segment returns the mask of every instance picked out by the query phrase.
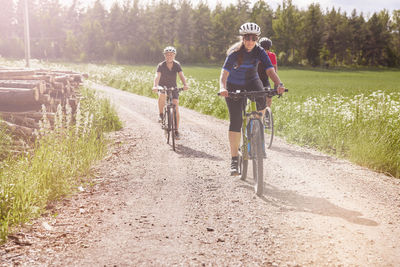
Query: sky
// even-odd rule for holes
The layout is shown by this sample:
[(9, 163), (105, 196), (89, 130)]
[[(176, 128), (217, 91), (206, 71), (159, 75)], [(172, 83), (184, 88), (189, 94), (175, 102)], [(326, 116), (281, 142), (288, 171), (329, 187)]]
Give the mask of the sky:
[[(330, 9), (333, 7), (342, 9), (340, 11), (346, 11), (349, 16), (354, 8), (356, 9), (358, 14), (363, 11), (364, 16), (368, 17), (374, 13), (386, 9), (391, 13), (394, 9), (400, 9), (400, 0), (379, 0), (381, 1), (373, 0), (317, 0), (292, 0), (292, 3), (296, 6), (301, 9), (307, 9), (308, 6), (313, 3), (319, 3), (324, 12), (326, 8)], [(226, 6), (232, 3), (233, 4), (237, 3), (237, 0), (190, 0), (193, 6), (195, 6), (201, 1), (207, 3), (210, 8), (214, 8), (217, 3), (222, 3), (223, 6)], [(283, 2), (280, 0), (265, 0), (271, 7), (274, 11), (278, 5)], [(124, 2), (124, 0), (101, 0), (108, 10), (115, 1)], [(95, 0), (80, 0), (83, 6), (86, 5), (92, 5)], [(150, 3), (152, 0), (139, 0), (139, 3), (143, 4)], [(63, 0), (62, 2), (68, 5), (68, 3), (72, 3), (72, 0)], [(258, 0), (250, 0), (252, 6)], [(180, 0), (174, 0), (177, 2)]]

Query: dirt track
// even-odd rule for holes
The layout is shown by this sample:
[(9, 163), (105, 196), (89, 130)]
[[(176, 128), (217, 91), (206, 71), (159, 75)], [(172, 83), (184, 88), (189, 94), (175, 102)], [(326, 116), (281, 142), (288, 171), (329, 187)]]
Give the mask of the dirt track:
[(264, 197), (255, 197), (250, 178), (247, 183), (228, 175), (229, 159), (227, 136), (227, 122), (181, 108), (182, 137), (175, 153), (165, 142), (163, 134), (157, 121), (156, 101), (103, 86), (96, 86), (113, 99), (125, 124), (124, 130), (111, 135), (117, 140), (109, 155), (94, 168), (94, 186), (85, 185), (81, 192), (50, 208), (49, 213), (30, 226), (13, 235), (8, 243), (0, 248), (0, 266), (18, 265), (35, 266), (51, 265), (60, 266), (214, 265), (289, 266), (400, 266), (400, 181), (325, 155), (315, 151), (287, 144), (276, 138), (265, 166), (266, 179)]

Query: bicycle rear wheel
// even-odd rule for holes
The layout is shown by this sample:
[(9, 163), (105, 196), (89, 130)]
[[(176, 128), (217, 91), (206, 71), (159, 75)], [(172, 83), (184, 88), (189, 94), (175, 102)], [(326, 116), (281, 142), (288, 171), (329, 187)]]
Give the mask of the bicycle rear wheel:
[(265, 135), (264, 135), (266, 147), (269, 148), (271, 148), (273, 140), (274, 134), (274, 130), (273, 117), (271, 109), (268, 107), (267, 106), (266, 110), (263, 122), (264, 122), (264, 131)]
[(255, 193), (260, 197), (263, 193), (263, 162), (264, 154), (262, 134), (262, 122), (259, 120), (253, 120), (251, 127), (251, 138), (250, 142), (251, 152), (253, 164), (253, 176), (255, 184), (254, 185)]

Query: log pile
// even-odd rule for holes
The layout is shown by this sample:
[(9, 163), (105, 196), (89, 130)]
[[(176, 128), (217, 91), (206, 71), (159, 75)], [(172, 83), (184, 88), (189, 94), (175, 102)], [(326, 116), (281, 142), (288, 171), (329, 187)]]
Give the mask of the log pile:
[(32, 135), (35, 129), (39, 129), (39, 120), (43, 118), (42, 105), (46, 107), (47, 117), (50, 121), (54, 120), (55, 113), (59, 104), (64, 108), (67, 103), (71, 106), (74, 113), (80, 96), (79, 91), (79, 86), (88, 75), (70, 71), (48, 70), (0, 69), (0, 123), (8, 129), (14, 134), (25, 139), (33, 139)]

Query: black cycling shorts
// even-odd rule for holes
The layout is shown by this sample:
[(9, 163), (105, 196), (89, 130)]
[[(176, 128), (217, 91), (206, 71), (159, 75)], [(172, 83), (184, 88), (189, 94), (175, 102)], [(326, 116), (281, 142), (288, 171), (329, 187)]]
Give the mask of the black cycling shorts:
[[(172, 98), (175, 99), (179, 99), (179, 91), (178, 90), (174, 90), (172, 93)], [(167, 94), (165, 93), (160, 93), (163, 94)]]
[[(243, 108), (245, 108), (247, 103), (247, 99), (242, 98), (237, 100), (227, 97), (226, 101), (229, 112), (230, 120), (229, 131), (237, 132), (241, 132), (242, 122), (242, 112)], [(238, 90), (243, 91), (263, 91), (264, 89), (261, 80), (257, 79), (245, 85), (239, 85), (227, 83), (227, 91), (234, 92)], [(256, 102), (257, 110), (262, 110), (266, 108), (266, 97), (257, 97)]]

